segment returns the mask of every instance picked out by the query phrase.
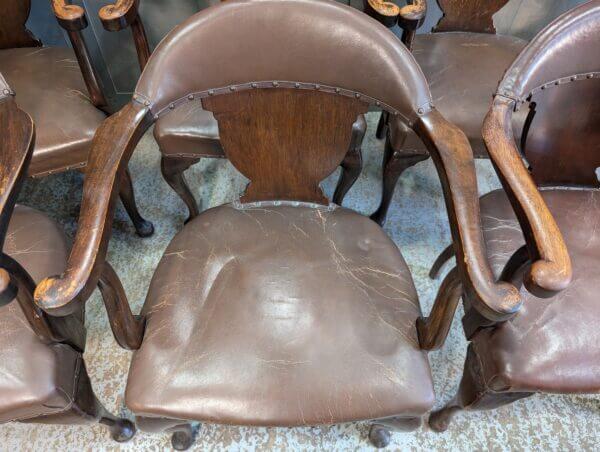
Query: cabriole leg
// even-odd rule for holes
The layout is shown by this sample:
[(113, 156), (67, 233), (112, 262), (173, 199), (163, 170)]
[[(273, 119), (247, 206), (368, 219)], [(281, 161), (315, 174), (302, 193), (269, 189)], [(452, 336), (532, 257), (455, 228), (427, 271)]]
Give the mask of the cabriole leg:
[(440, 271), (444, 264), (454, 256), (454, 246), (451, 244), (442, 251), (433, 264), (429, 273), (429, 277), (432, 279), (436, 279)]
[(359, 115), (357, 121), (353, 124), (352, 131), (352, 135), (349, 149), (344, 159), (341, 164), (342, 171), (333, 197), (333, 202), (338, 205), (342, 205), (344, 197), (357, 180), (362, 170), (363, 164), (361, 148), (367, 126), (364, 115)]
[(183, 172), (201, 159), (168, 157), (163, 156), (161, 160), (161, 171), (165, 180), (172, 189), (176, 192), (186, 205), (189, 213), (185, 223), (199, 215), (199, 207), (185, 179)]
[(141, 237), (150, 237), (154, 232), (154, 228), (152, 223), (144, 219), (139, 212), (136, 204), (134, 190), (131, 175), (128, 169), (127, 169), (121, 183), (120, 192), (120, 198), (136, 230), (137, 234)]
[(369, 440), (372, 445), (377, 448), (384, 448), (390, 443), (392, 431), (403, 432), (407, 432), (415, 430), (420, 427), (422, 422), (421, 417), (390, 417), (392, 418), (378, 419), (371, 425), (369, 433)]

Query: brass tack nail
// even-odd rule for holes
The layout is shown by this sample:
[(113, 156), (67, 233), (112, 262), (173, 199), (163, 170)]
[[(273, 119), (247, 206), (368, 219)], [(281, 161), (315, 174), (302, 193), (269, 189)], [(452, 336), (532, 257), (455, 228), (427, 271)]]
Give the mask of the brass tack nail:
[(252, 83), (251, 86), (253, 88), (257, 88), (258, 87), (257, 83)]
[(149, 102), (148, 100), (144, 102), (145, 107), (146, 106), (150, 106), (150, 100)]
[(587, 77), (589, 79), (593, 78), (593, 74), (588, 74)]
[(574, 76), (570, 77), (571, 82), (572, 81), (575, 81), (576, 80), (576, 76)]
[(335, 88), (335, 92), (339, 94), (341, 92), (340, 88)]
[(192, 94), (191, 93), (188, 97), (189, 100), (193, 100), (194, 99), (194, 95)]
[(419, 108), (418, 111), (419, 114), (423, 114), (424, 111), (423, 108)]
[(236, 89), (236, 87), (235, 86), (231, 86), (229, 87), (230, 91), (235, 91)]
[(214, 89), (213, 91), (212, 89), (208, 91), (209, 96), (212, 96), (214, 93)]
[(3, 93), (6, 95), (10, 94), (10, 90), (6, 89), (5, 90), (4, 88)]
[(295, 88), (300, 88), (300, 83), (296, 82), (295, 84)]
[(276, 81), (273, 81), (272, 84), (275, 88), (276, 87), (280, 84)]
[(362, 96), (358, 93), (355, 93), (355, 97), (358, 99)]
[(379, 106), (382, 104), (378, 101), (376, 101), (376, 106), (380, 107)]
[(175, 108), (175, 106), (172, 102), (169, 106), (169, 107), (171, 110)]

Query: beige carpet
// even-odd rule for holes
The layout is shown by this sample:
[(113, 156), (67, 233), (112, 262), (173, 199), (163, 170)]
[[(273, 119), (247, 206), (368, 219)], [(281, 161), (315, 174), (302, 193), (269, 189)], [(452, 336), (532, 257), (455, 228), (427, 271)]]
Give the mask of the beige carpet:
[[(394, 433), (389, 450), (596, 450), (600, 441), (600, 396), (553, 396), (539, 395), (491, 412), (460, 414), (445, 434), (434, 433), (425, 426), (413, 433)], [(135, 188), (143, 215), (154, 223), (156, 230), (154, 237), (142, 240), (134, 234), (122, 208), (118, 210), (108, 258), (121, 277), (133, 308), (137, 312), (143, 303), (152, 273), (169, 241), (182, 226), (186, 214), (183, 204), (160, 177), (158, 149), (149, 133), (137, 149), (130, 166), (135, 179)], [(428, 161), (408, 171), (400, 181), (385, 229), (401, 249), (412, 270), (424, 311), (428, 312), (440, 280), (430, 281), (426, 272), (436, 256), (449, 242), (449, 233), (440, 186), (432, 163)], [(367, 423), (358, 423), (324, 427), (287, 429), (271, 428), (241, 428), (202, 424), (195, 445), (196, 450), (310, 449), (331, 450), (369, 449)], [(65, 451), (96, 450), (164, 450), (170, 448), (169, 436), (138, 433), (132, 442), (122, 446), (112, 442), (102, 426), (55, 426), (24, 424), (7, 424), (0, 427), (0, 449), (5, 450), (54, 450)], [(85, 357), (96, 393), (109, 410), (130, 416), (122, 402), (131, 353), (119, 348), (112, 336), (101, 300), (97, 293), (88, 301), (88, 339)], [(60, 221), (71, 235), (75, 229), (82, 182), (80, 174), (72, 172), (28, 182), (22, 194), (22, 202), (47, 212)], [(205, 160), (185, 173), (194, 192), (205, 208), (233, 200), (245, 183), (228, 162), (221, 160)], [(461, 373), (466, 346), (458, 314), (447, 342), (442, 350), (429, 354), (439, 407), (455, 393)], [(359, 180), (347, 197), (344, 205), (368, 214), (376, 207), (380, 193), (380, 162), (383, 144), (372, 136), (377, 117), (373, 112), (369, 118), (369, 132), (364, 144), (365, 168)], [(489, 162), (477, 162), (481, 193), (499, 186)], [(325, 182), (326, 192), (332, 193), (336, 174)]]

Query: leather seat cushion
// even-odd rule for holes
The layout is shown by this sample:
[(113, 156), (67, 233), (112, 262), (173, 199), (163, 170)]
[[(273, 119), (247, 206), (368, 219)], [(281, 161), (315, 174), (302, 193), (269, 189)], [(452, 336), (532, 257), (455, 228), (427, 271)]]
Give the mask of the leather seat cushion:
[(133, 358), (126, 393), (126, 404), (136, 415), (205, 421), (238, 425), (287, 426), (325, 424), (398, 415), (422, 415), (433, 405), (434, 395), (427, 355), (419, 349), (415, 323), (421, 312), (410, 272), (397, 247), (373, 221), (349, 210), (285, 206), (235, 207), (227, 204), (204, 212), (184, 227), (168, 246), (151, 282), (143, 312), (148, 316), (144, 342)]
[[(0, 308), (0, 422), (29, 419), (38, 416), (58, 413), (68, 408), (75, 396), (77, 376), (82, 365), (81, 355), (68, 345), (58, 345), (48, 346), (41, 342), (31, 328), (16, 299)], [(30, 274), (36, 283), (47, 276), (59, 274), (65, 270), (68, 253), (68, 247), (61, 227), (42, 213), (26, 207), (17, 206), (11, 219), (7, 235), (4, 251), (20, 263)], [(83, 319), (80, 334), (83, 334)]]
[[(434, 104), (444, 117), (457, 126), (468, 136), (475, 156), (487, 156), (481, 134), (483, 121), (491, 105), (492, 97), (504, 73), (526, 44), (523, 40), (511, 36), (458, 32), (416, 34), (413, 46), (413, 53), (429, 84)], [(410, 150), (426, 148), (414, 133), (410, 132), (403, 147), (399, 141), (400, 134), (396, 133), (394, 121), (391, 121), (394, 149), (403, 149)], [(515, 131), (524, 119), (523, 112), (515, 116), (519, 119)]]
[[(541, 192), (565, 239), (573, 265), (573, 277), (571, 285), (564, 291), (549, 299), (536, 298), (523, 288), (524, 305), (515, 317), (493, 329), (485, 330), (476, 335), (473, 342), (476, 352), (480, 359), (489, 385), (497, 390), (588, 393), (600, 391), (600, 310), (598, 304), (600, 289), (600, 225), (600, 190), (546, 189)], [(524, 244), (522, 233), (504, 191), (497, 190), (482, 197), (481, 204), (484, 235), (491, 264), (497, 278), (511, 255)]]
[(224, 153), (219, 140), (218, 124), (212, 112), (203, 109), (200, 102), (188, 102), (177, 108), (169, 114), (162, 117), (155, 123), (154, 134), (155, 138), (163, 155), (167, 156), (196, 158), (201, 157), (225, 157)]
[(50, 171), (59, 171), (67, 168), (85, 165), (90, 147), (95, 131), (106, 116), (91, 103), (85, 83), (73, 51), (69, 48), (49, 47), (20, 48), (0, 50), (0, 71), (17, 94), (17, 104), (34, 119), (36, 130), (36, 140), (33, 158), (29, 170), (29, 175), (42, 175)]

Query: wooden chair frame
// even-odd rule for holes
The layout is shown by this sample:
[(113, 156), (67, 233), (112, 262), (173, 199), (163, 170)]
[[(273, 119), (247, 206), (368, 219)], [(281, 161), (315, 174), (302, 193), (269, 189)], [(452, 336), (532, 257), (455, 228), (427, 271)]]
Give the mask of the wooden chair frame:
[[(51, 0), (52, 10), (60, 26), (66, 31), (73, 49), (92, 103), (96, 107), (108, 114), (110, 113), (102, 87), (92, 63), (82, 32), (89, 25), (84, 10), (81, 6), (71, 4), (65, 0)], [(25, 24), (30, 12), (30, 0), (6, 0), (10, 3), (5, 6), (11, 13), (0, 18), (0, 28), (7, 32), (0, 34), (0, 48), (23, 47), (35, 47), (43, 45), (27, 28)], [(146, 237), (152, 235), (154, 230), (152, 223), (144, 219), (139, 212), (136, 204), (131, 174), (127, 170), (124, 175), (120, 193), (121, 200), (139, 236)], [(76, 169), (85, 173), (85, 166), (78, 165), (73, 167), (59, 168), (51, 171), (32, 175), (36, 178), (72, 169)], [(133, 20), (132, 27), (136, 32), (136, 46), (140, 36), (144, 36), (141, 22)], [(145, 61), (139, 60), (142, 68)]]
[[(20, 189), (26, 177), (27, 169), (32, 157), (35, 135), (33, 122), (29, 116), (17, 107), (13, 92), (0, 75), (0, 163), (0, 246), (4, 246), (7, 230)], [(31, 327), (41, 342), (49, 345), (56, 344), (66, 344), (83, 355), (83, 344), (74, 344), (61, 326), (55, 322), (55, 318), (35, 304), (33, 296), (36, 285), (27, 271), (14, 259), (2, 252), (0, 256), (0, 307), (12, 302), (18, 302)], [(135, 425), (127, 419), (116, 417), (105, 409), (94, 393), (81, 355), (77, 384), (76, 397), (71, 407), (66, 411), (25, 420), (24, 422), (62, 424), (80, 424), (99, 423), (107, 426), (113, 439), (119, 442), (129, 441), (136, 432)], [(102, 266), (98, 282), (108, 308), (111, 302), (111, 293), (123, 290), (119, 280), (114, 278), (114, 271), (106, 261)]]

